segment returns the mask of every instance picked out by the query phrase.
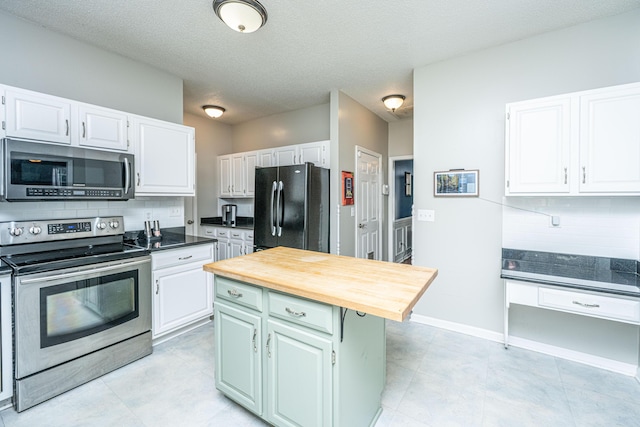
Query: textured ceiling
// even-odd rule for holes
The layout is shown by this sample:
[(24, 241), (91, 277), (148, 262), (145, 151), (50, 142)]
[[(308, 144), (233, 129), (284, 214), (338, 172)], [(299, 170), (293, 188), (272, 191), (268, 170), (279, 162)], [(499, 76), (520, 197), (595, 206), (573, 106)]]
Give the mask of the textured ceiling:
[[(640, 0), (283, 0), (260, 0), (268, 12), (268, 23), (255, 33), (241, 34), (227, 28), (214, 14), (211, 0), (0, 0), (0, 9), (53, 30), (166, 71), (184, 79), (184, 110), (190, 113), (202, 114), (201, 105), (217, 103), (228, 110), (219, 121), (234, 124), (260, 117), (326, 103), (331, 89), (339, 89), (387, 121), (412, 117), (413, 105), (412, 69), (465, 53), (509, 42), (640, 7)], [(393, 115), (385, 109), (380, 99), (391, 92), (407, 95), (406, 104)]]

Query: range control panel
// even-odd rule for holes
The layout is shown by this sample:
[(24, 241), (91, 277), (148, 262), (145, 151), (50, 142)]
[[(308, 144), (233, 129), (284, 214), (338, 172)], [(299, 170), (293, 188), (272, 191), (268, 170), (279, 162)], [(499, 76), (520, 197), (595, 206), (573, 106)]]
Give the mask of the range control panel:
[(20, 221), (0, 222), (0, 246), (42, 242), (89, 237), (97, 237), (124, 234), (124, 222), (122, 216), (114, 216), (112, 217), (104, 217), (84, 218), (61, 220), (38, 220)]

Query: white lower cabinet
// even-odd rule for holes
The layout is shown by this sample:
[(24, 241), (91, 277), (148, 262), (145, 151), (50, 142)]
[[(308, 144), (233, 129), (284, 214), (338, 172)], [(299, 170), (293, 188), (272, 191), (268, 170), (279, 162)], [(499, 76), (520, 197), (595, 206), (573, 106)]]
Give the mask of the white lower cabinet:
[(381, 395), (385, 382), (385, 332), (384, 319), (370, 315), (360, 316), (351, 311), (342, 312), (338, 307), (266, 289), (216, 275), (215, 284), (216, 388), (233, 400), (275, 426), (365, 426), (374, 424), (381, 411)]
[(218, 227), (205, 227), (205, 235), (209, 237), (213, 237), (217, 239), (216, 260), (221, 260), (242, 255), (248, 254), (253, 252), (253, 230), (242, 229), (240, 228)]
[(0, 402), (13, 397), (13, 379), (12, 340), (13, 336), (12, 331), (12, 312), (11, 289), (11, 275), (0, 276)]
[(214, 261), (214, 244), (203, 244), (177, 249), (159, 251), (152, 253), (153, 305), (152, 338), (157, 338), (209, 317), (213, 312), (213, 302), (212, 275), (202, 271), (202, 265)]

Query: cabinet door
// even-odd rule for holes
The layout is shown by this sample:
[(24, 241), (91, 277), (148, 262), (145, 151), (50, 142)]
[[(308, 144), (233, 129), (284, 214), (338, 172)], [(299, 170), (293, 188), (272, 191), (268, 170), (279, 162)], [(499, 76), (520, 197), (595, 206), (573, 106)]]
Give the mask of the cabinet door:
[(229, 254), (229, 240), (225, 238), (221, 238), (219, 237), (217, 238), (218, 240), (216, 250), (216, 260), (218, 261), (226, 259), (230, 257)]
[(243, 250), (244, 250), (243, 240), (231, 239), (229, 241), (229, 257), (236, 257), (244, 254)]
[(298, 150), (297, 146), (286, 146), (284, 147), (275, 148), (274, 151), (275, 162), (274, 166), (283, 166), (297, 164), (299, 163), (298, 154)]
[(300, 155), (299, 163), (312, 162), (315, 166), (328, 168), (328, 141), (320, 141), (322, 142), (317, 142), (302, 144), (299, 145), (299, 149)]
[(87, 105), (79, 105), (80, 137), (79, 145), (123, 151), (129, 150), (128, 129), (128, 118), (126, 114), (119, 112), (95, 107)]
[(274, 155), (273, 150), (260, 150), (258, 153), (258, 166), (265, 167), (275, 166), (274, 159)]
[(12, 314), (11, 277), (8, 275), (0, 276), (0, 370), (0, 401), (9, 398), (13, 395), (12, 348)]
[(292, 327), (287, 324), (269, 319), (268, 325), (266, 349), (267, 355), (267, 421), (279, 426), (326, 426), (332, 424), (332, 344), (330, 340), (319, 334), (312, 333), (301, 327)]
[(405, 235), (405, 228), (402, 226), (396, 226), (394, 223), (394, 261), (397, 262), (402, 261), (406, 250)]
[(621, 88), (603, 91), (580, 97), (580, 170), (579, 191), (583, 193), (614, 192), (640, 192), (640, 85), (633, 88)]
[(241, 154), (234, 154), (231, 159), (232, 163), (232, 167), (231, 190), (232, 196), (244, 196), (246, 191), (245, 184), (245, 179), (244, 156)]
[(220, 187), (219, 192), (220, 196), (225, 196), (229, 197), (232, 195), (231, 188), (231, 182), (232, 160), (230, 155), (218, 156), (219, 174), (219, 183)]
[(568, 193), (570, 189), (569, 180), (571, 173), (570, 167), (571, 125), (571, 102), (569, 97), (564, 97), (551, 100), (525, 102), (510, 105), (508, 109), (506, 154), (507, 168), (507, 194), (530, 193)]
[(244, 162), (245, 169), (245, 173), (244, 178), (246, 191), (244, 195), (252, 197), (255, 195), (255, 169), (258, 163), (258, 152), (249, 152), (245, 154), (245, 164)]
[(213, 313), (213, 306), (212, 275), (202, 270), (202, 261), (182, 266), (157, 270), (153, 272), (154, 287), (153, 332), (153, 338), (209, 316)]
[(6, 90), (6, 136), (68, 144), (71, 144), (71, 131), (70, 127), (71, 105), (68, 101), (51, 96), (24, 91)]
[(261, 318), (251, 312), (217, 300), (215, 308), (215, 356), (216, 369), (215, 382), (218, 389), (257, 415), (262, 415), (262, 367), (261, 332)]
[(189, 127), (145, 118), (135, 118), (134, 125), (136, 136), (136, 148), (135, 152), (136, 172), (136, 195), (162, 195), (191, 196), (195, 195), (195, 171), (194, 162), (195, 158), (194, 129)]

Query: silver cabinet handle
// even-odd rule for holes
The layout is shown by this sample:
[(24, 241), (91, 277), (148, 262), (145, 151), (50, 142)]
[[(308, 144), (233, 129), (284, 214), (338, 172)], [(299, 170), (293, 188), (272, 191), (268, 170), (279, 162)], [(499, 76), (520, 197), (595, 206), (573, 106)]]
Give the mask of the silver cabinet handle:
[(285, 310), (287, 313), (293, 316), (298, 317), (306, 317), (306, 313), (302, 311), (298, 312), (293, 310), (288, 307), (286, 307)]
[(66, 136), (69, 136), (69, 120), (67, 119), (65, 120), (66, 126)]
[(567, 169), (565, 166), (564, 171), (564, 184), (567, 184), (568, 177), (567, 174)]
[(177, 258), (180, 260), (187, 260), (193, 257), (193, 255), (188, 255), (190, 256), (182, 257)]
[(586, 167), (583, 166), (582, 168), (583, 172), (583, 178), (582, 182), (583, 184), (586, 183)]
[(257, 329), (254, 328), (253, 336), (252, 340), (254, 352), (257, 352), (256, 338), (257, 334)]
[(235, 289), (231, 289), (227, 291), (230, 296), (236, 298), (240, 298), (244, 295), (243, 294), (239, 292)]
[(82, 138), (86, 138), (86, 125), (84, 121), (82, 123), (83, 132), (82, 130)]
[(267, 352), (269, 359), (271, 356), (270, 342), (271, 340), (271, 334), (269, 334), (268, 337), (266, 345)]
[(156, 278), (156, 292), (155, 292), (157, 296), (159, 293), (159, 282)]
[(140, 186), (140, 174), (138, 171), (137, 176), (137, 186)]
[(573, 304), (581, 306), (587, 308), (598, 308), (601, 306), (598, 304), (592, 304), (584, 303), (577, 301), (572, 301)]

